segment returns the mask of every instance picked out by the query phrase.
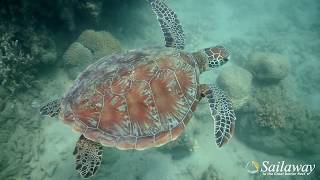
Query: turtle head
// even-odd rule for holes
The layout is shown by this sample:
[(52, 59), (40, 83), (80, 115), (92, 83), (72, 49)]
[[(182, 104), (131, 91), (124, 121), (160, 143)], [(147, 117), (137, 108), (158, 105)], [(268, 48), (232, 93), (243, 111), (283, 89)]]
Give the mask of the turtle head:
[(226, 63), (230, 59), (230, 55), (228, 51), (223, 46), (219, 45), (220, 46), (216, 46), (208, 48), (203, 49), (200, 51), (192, 54), (196, 57), (201, 71), (206, 71), (210, 69), (208, 68), (215, 68), (220, 66)]

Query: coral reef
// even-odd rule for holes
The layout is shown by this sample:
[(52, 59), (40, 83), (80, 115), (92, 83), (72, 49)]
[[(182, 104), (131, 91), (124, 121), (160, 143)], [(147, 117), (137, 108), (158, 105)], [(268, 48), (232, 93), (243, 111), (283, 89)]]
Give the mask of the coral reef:
[(93, 56), (90, 50), (81, 44), (77, 42), (71, 44), (64, 54), (63, 57), (64, 60), (67, 65), (74, 66), (81, 64), (87, 64), (93, 61)]
[(121, 50), (120, 42), (115, 38), (108, 32), (102, 31), (97, 32), (93, 30), (86, 30), (81, 33), (77, 41), (71, 44), (63, 56), (65, 66), (66, 64), (67, 71), (71, 79), (75, 79), (75, 78), (85, 67), (99, 59), (105, 56), (111, 55), (111, 54), (120, 52)]
[(239, 109), (247, 102), (249, 98), (251, 93), (252, 81), (252, 76), (250, 72), (236, 65), (230, 65), (226, 67), (222, 69), (222, 70), (217, 78), (217, 82), (218, 86), (224, 90), (230, 97), (232, 101), (233, 105), (235, 109)]
[[(65, 128), (55, 119), (39, 119), (37, 109), (30, 108), (35, 97), (23, 87), (34, 86), (40, 75), (44, 81), (40, 81), (37, 88), (43, 89), (42, 98), (59, 94), (57, 88), (61, 91), (71, 83), (62, 69), (57, 69), (57, 57), (62, 57), (63, 52), (73, 43), (63, 59), (65, 70), (76, 76), (85, 66), (110, 53), (108, 49), (93, 50), (78, 41), (74, 42), (78, 35), (85, 29), (106, 29), (124, 40), (128, 48), (161, 44), (162, 35), (155, 18), (145, 0), (134, 1), (70, 0), (47, 1), (43, 0), (24, 1), (20, 0), (0, 0), (0, 38), (8, 32), (11, 46), (18, 40), (17, 45), (23, 55), (33, 57), (29, 64), (23, 64), (25, 69), (21, 72), (22, 65), (5, 65), (19, 71), (13, 79), (25, 78), (26, 85), (15, 87), (15, 84), (0, 85), (0, 122), (1, 126), (0, 137), (1, 150), (0, 159), (0, 179), (8, 180), (19, 179), (63, 179), (74, 180), (79, 178), (75, 171), (72, 152), (77, 134), (73, 136), (69, 128)], [(247, 179), (240, 175), (253, 179), (271, 179), (265, 175), (250, 176), (242, 166), (234, 166), (240, 158), (246, 161), (256, 158), (269, 160), (285, 158), (278, 156), (273, 157), (239, 144), (238, 139), (256, 149), (269, 153), (298, 157), (319, 154), (320, 115), (309, 110), (310, 102), (300, 93), (296, 95), (304, 99), (307, 103), (298, 100), (289, 93), (295, 90), (291, 87), (281, 84), (288, 79), (286, 68), (282, 68), (276, 60), (265, 60), (262, 65), (257, 65), (250, 69), (257, 83), (246, 85), (249, 80), (241, 80), (230, 87), (227, 76), (219, 77), (230, 89), (230, 96), (234, 93), (233, 101), (237, 109), (236, 138), (221, 151), (211, 149), (212, 131), (203, 132), (204, 128), (212, 125), (207, 103), (197, 106), (199, 121), (194, 121), (199, 128), (196, 133), (200, 133), (201, 150), (190, 152), (196, 144), (189, 141), (196, 139), (190, 136), (184, 141), (182, 136), (176, 140), (183, 140), (182, 144), (171, 143), (162, 147), (143, 151), (123, 151), (105, 148), (102, 168), (93, 179), (125, 179), (129, 180), (158, 179), (200, 179), (204, 180), (221, 179)], [(273, 2), (266, 0), (262, 2), (242, 1), (234, 3), (222, 1), (214, 2), (207, 0), (200, 3), (191, 0), (183, 1), (185, 5), (181, 7), (181, 0), (169, 2), (185, 26), (188, 50), (193, 50), (208, 46), (213, 42), (226, 42), (232, 38), (240, 38), (238, 42), (230, 41), (233, 60), (244, 67), (249, 53), (253, 51), (271, 52), (287, 55), (297, 74), (293, 74), (298, 81), (296, 83), (306, 94), (317, 93), (320, 85), (318, 68), (319, 42), (315, 37), (319, 37), (319, 2), (313, 0), (293, 3), (289, 0)], [(283, 177), (289, 179), (317, 179), (320, 175), (318, 167), (311, 176)], [(24, 97), (11, 95), (7, 91), (18, 92), (19, 88), (23, 90)], [(246, 92), (241, 92), (244, 86), (251, 87), (252, 91), (245, 96)], [(8, 28), (4, 21), (17, 25), (12, 29)], [(71, 49), (82, 49), (81, 52), (73, 54)], [(2, 62), (0, 71), (8, 73)], [(239, 103), (241, 108), (237, 108), (236, 98), (245, 103)], [(55, 86), (59, 80), (66, 86)], [(312, 162), (302, 157), (299, 161)], [(316, 61), (309, 63), (311, 55)], [(314, 156), (316, 163), (320, 163), (319, 158)], [(273, 83), (262, 84), (266, 80)], [(173, 149), (163, 150), (173, 145)], [(189, 166), (192, 173), (185, 170)], [(316, 101), (312, 106), (319, 106)], [(251, 9), (250, 13), (243, 13)], [(214, 165), (207, 165), (215, 161)], [(209, 72), (208, 76), (214, 77)], [(51, 72), (47, 67), (55, 72)]]
[(0, 25), (0, 80), (1, 85), (5, 87), (9, 92), (13, 93), (23, 88), (30, 88), (32, 85), (38, 72), (39, 67), (45, 67), (51, 65), (55, 63), (57, 59), (57, 51), (54, 42), (50, 33), (47, 33), (45, 29), (41, 30), (34, 30), (31, 26), (23, 27), (6, 22)]
[(257, 109), (256, 119), (255, 119), (258, 125), (262, 127), (270, 128), (274, 129), (279, 128), (281, 128), (285, 127), (285, 116), (283, 107), (281, 107), (267, 104), (265, 105), (260, 105)]
[(7, 33), (1, 36), (0, 43), (0, 80), (1, 86), (5, 87), (9, 91), (13, 92), (20, 88), (27, 87), (31, 87), (30, 83), (34, 78), (34, 71), (33, 66), (35, 66), (36, 62), (33, 57), (23, 51), (20, 45), (18, 40), (13, 40), (11, 34)]
[(104, 31), (84, 30), (86, 31), (82, 32), (77, 41), (80, 43), (85, 47), (91, 50), (93, 54), (95, 59), (99, 59), (105, 56), (109, 55), (113, 53), (117, 53), (121, 51), (121, 46), (119, 41), (115, 38), (113, 36), (111, 33)]
[[(254, 98), (250, 100), (255, 104), (255, 120), (258, 126), (266, 128), (273, 128), (271, 129), (281, 128), (285, 127), (286, 119), (290, 112), (288, 112), (289, 108), (285, 107), (283, 103), (289, 101), (290, 98), (287, 92), (286, 86), (285, 88), (283, 84), (279, 84), (281, 85), (272, 85), (268, 86), (256, 87), (255, 91), (253, 95)], [(289, 102), (293, 103), (293, 101)]]
[(67, 69), (68, 67), (67, 71), (69, 75), (72, 79), (75, 79), (76, 77), (83, 68), (89, 64), (93, 62), (93, 56), (90, 50), (81, 44), (77, 42), (73, 43), (72, 43), (66, 51), (63, 56), (64, 64), (65, 62)]
[(320, 118), (320, 114), (310, 110), (307, 104), (305, 104), (290, 94), (292, 87), (281, 83), (279, 84), (256, 87), (253, 97), (249, 102), (247, 107), (238, 112), (238, 119), (239, 121), (236, 132), (239, 133), (237, 137), (252, 147), (271, 154), (279, 154), (287, 156), (293, 156), (297, 154), (301, 156), (316, 154), (316, 149), (320, 148), (320, 146), (316, 142), (320, 134), (315, 127), (320, 127), (320, 122), (317, 120)]
[(250, 54), (248, 59), (247, 66), (248, 68), (252, 73), (254, 77), (255, 78), (259, 80), (273, 82), (277, 82), (282, 79), (283, 79), (288, 75), (289, 69), (289, 62), (287, 57), (283, 55), (275, 53), (255, 52)]
[(249, 59), (245, 65), (252, 73), (254, 81), (251, 86), (253, 90), (249, 99), (245, 105), (237, 111), (239, 123), (237, 127), (238, 138), (248, 144), (249, 146), (271, 154), (280, 154), (286, 156), (293, 156), (297, 154), (301, 156), (315, 154), (314, 147), (316, 137), (320, 135), (312, 126), (316, 127), (320, 125), (317, 120), (320, 115), (311, 109), (308, 104), (304, 103), (298, 96), (296, 89), (296, 81), (292, 77), (288, 77), (289, 71), (289, 63), (287, 58), (279, 54), (259, 52), (249, 54)]

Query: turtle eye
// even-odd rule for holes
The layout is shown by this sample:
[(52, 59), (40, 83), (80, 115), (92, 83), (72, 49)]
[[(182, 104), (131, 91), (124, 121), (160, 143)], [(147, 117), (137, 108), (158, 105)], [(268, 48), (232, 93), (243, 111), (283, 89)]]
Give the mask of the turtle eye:
[(225, 63), (230, 59), (230, 55), (228, 51), (222, 46), (217, 46), (210, 48), (206, 48), (204, 51), (207, 56), (209, 62), (209, 67), (214, 68), (224, 64)]

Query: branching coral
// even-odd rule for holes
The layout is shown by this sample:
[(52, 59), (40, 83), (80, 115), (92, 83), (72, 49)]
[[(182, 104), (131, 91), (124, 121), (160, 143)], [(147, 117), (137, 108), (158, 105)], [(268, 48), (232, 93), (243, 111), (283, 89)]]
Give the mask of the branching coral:
[(7, 33), (1, 36), (0, 43), (0, 80), (1, 86), (5, 87), (9, 91), (13, 92), (17, 89), (24, 87), (30, 87), (30, 83), (34, 77), (33, 75), (35, 70), (33, 67), (36, 63), (33, 58), (29, 54), (24, 52), (20, 46), (18, 40), (13, 40), (11, 34)]
[(36, 30), (30, 26), (25, 27), (14, 24), (11, 22), (4, 22), (0, 26), (0, 83), (4, 88), (12, 93), (20, 89), (30, 87), (35, 77), (40, 66), (44, 66), (49, 64), (53, 64), (56, 62), (57, 52), (56, 48), (55, 43), (47, 30), (40, 28)]

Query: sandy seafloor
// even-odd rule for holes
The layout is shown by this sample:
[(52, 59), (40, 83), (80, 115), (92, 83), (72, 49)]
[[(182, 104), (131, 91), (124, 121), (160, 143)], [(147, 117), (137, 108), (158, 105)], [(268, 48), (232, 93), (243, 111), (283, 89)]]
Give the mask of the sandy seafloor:
[[(246, 58), (236, 58), (240, 57), (247, 57), (249, 53), (257, 48), (275, 50), (284, 54), (288, 57), (291, 67), (289, 76), (296, 87), (292, 91), (303, 102), (312, 106), (314, 111), (320, 111), (319, 104), (320, 96), (318, 87), (320, 76), (305, 80), (300, 78), (306, 73), (302, 67), (320, 67), (320, 24), (318, 20), (320, 8), (317, 0), (300, 1), (296, 0), (200, 0), (168, 0), (169, 6), (175, 9), (183, 25), (186, 36), (186, 50), (192, 52), (213, 45), (222, 44), (229, 48), (233, 58), (229, 63), (241, 64)], [(262, 179), (315, 179), (319, 176), (320, 156), (312, 155), (285, 157), (255, 150), (239, 140), (240, 134), (236, 132), (231, 142), (219, 150), (214, 143), (213, 125), (208, 106), (205, 102), (199, 105), (192, 119), (184, 133), (188, 135), (193, 142), (193, 150), (190, 155), (178, 160), (172, 159), (172, 155), (181, 153), (179, 152), (163, 153), (154, 148), (142, 151), (121, 151), (109, 148), (104, 149), (103, 163), (96, 176), (90, 179), (101, 180), (187, 180), (214, 179), (237, 180)], [(76, 141), (80, 135), (71, 131), (69, 127), (54, 118), (42, 118), (37, 114), (36, 107), (31, 112), (27, 113), (31, 121), (40, 121), (40, 128), (31, 140), (23, 143), (25, 147), (29, 145), (34, 148), (26, 150), (25, 154), (32, 153), (29, 164), (32, 169), (32, 174), (23, 174), (23, 169), (17, 168), (19, 161), (12, 159), (10, 177), (4, 177), (0, 179), (63, 180), (73, 180), (80, 179), (76, 172), (72, 153)], [(155, 18), (147, 4), (139, 3), (139, 6), (131, 7), (124, 6), (113, 18), (115, 25), (107, 30), (112, 32), (121, 42), (125, 49), (131, 49), (152, 46), (161, 46), (163, 42), (162, 34)], [(261, 161), (267, 160), (275, 162), (282, 161), (305, 163), (317, 162), (316, 166), (317, 173), (313, 172), (310, 176), (264, 176), (260, 174), (251, 175), (247, 172), (246, 163), (253, 160)], [(38, 97), (32, 100), (33, 104), (43, 103), (48, 99), (53, 99), (62, 95), (72, 84), (63, 69), (58, 69), (42, 76), (40, 81), (43, 85), (43, 89)], [(220, 70), (219, 69), (205, 73), (201, 77), (201, 82), (214, 83), (216, 77)], [(20, 131), (16, 130), (11, 140), (18, 144), (12, 147), (19, 147), (19, 137), (24, 136)], [(203, 174), (211, 164), (215, 172), (211, 170), (213, 176), (204, 178)], [(307, 87), (312, 87), (310, 93), (302, 90)], [(320, 71), (314, 68), (309, 71)], [(241, 119), (237, 119), (237, 123), (241, 123)], [(314, 72), (314, 76), (320, 74)], [(261, 141), (265, 140), (261, 136)], [(287, 151), (284, 147), (283, 151)]]

